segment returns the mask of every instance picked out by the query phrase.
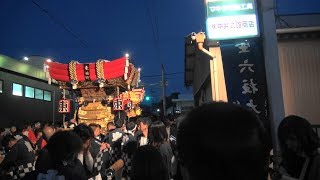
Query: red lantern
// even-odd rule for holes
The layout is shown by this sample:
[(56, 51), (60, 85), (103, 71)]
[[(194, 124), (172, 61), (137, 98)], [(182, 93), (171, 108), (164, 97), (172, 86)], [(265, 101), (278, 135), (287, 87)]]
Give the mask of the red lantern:
[(124, 101), (124, 102), (126, 109), (131, 110), (133, 108), (133, 104), (131, 100), (129, 99), (125, 100)]
[(70, 100), (59, 100), (59, 104), (58, 111), (60, 113), (69, 113), (71, 108), (70, 109), (71, 103), (70, 105)]
[(123, 99), (121, 98), (114, 98), (113, 103), (113, 110), (117, 111), (122, 110), (124, 110), (124, 106)]

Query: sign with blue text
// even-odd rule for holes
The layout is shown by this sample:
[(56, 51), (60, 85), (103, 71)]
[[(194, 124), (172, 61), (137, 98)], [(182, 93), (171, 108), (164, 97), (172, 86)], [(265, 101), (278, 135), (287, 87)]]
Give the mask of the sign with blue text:
[(256, 2), (255, 0), (206, 0), (206, 8), (207, 16), (206, 20), (207, 34), (209, 40), (218, 40), (235, 39), (244, 38), (255, 37), (259, 36), (258, 14)]

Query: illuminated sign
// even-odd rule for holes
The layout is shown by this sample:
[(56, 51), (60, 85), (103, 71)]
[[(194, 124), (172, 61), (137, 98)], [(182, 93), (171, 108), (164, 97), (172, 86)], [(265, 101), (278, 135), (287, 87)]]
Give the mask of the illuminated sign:
[(206, 4), (207, 14), (206, 27), (207, 25), (207, 35), (209, 39), (214, 40), (234, 39), (251, 37), (255, 37), (259, 36), (259, 31), (257, 14), (257, 10), (255, 0), (207, 0)]

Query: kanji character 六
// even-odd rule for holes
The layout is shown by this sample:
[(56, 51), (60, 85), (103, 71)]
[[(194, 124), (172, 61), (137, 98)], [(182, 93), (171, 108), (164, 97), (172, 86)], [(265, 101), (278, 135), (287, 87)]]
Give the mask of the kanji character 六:
[(237, 65), (242, 69), (240, 69), (240, 73), (243, 73), (245, 69), (249, 68), (247, 69), (252, 72), (253, 72), (255, 71), (251, 68), (255, 65), (254, 64), (250, 64), (248, 63), (248, 59), (244, 60), (244, 63), (242, 64)]

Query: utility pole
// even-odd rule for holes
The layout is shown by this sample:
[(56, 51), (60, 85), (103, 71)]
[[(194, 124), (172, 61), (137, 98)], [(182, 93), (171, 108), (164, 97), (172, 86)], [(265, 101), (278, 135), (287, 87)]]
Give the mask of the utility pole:
[(269, 103), (271, 110), (270, 116), (271, 124), (271, 131), (273, 142), (273, 147), (275, 158), (274, 166), (276, 170), (279, 168), (280, 158), (280, 150), (278, 138), (277, 133), (278, 126), (280, 122), (284, 117), (285, 113), (284, 112), (284, 107), (283, 98), (281, 77), (280, 72), (278, 51), (277, 44), (276, 26), (275, 22), (274, 7), (274, 0), (259, 0), (262, 18), (261, 16), (261, 20), (262, 19), (263, 39), (265, 62), (266, 75), (268, 90)]
[[(65, 130), (67, 127), (65, 125), (66, 114), (64, 112), (63, 115), (63, 126)], [(66, 98), (66, 93), (64, 88), (62, 93), (63, 95), (63, 100), (67, 99)]]
[(166, 112), (166, 86), (165, 73), (164, 66), (162, 63), (161, 67), (162, 73), (162, 81), (161, 85), (162, 83), (163, 98), (163, 118), (165, 118)]

